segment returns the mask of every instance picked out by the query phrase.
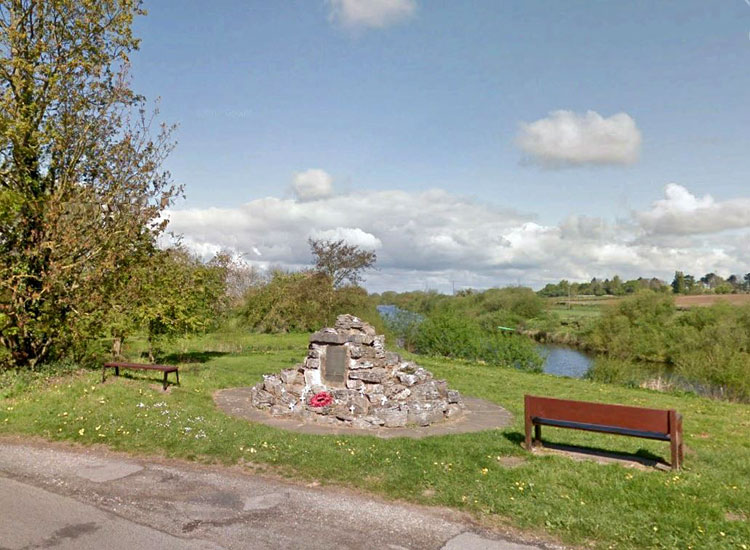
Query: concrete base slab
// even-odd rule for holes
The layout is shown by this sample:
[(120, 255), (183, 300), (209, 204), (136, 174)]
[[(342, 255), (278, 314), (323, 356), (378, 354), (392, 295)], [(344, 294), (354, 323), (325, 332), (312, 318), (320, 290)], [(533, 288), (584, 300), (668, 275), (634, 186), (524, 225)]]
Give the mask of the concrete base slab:
[(403, 437), (414, 438), (475, 432), (503, 428), (512, 423), (512, 415), (504, 408), (496, 404), (476, 398), (464, 397), (465, 414), (458, 419), (445, 421), (425, 427), (411, 426), (399, 428), (358, 429), (339, 424), (326, 425), (313, 422), (306, 423), (294, 418), (274, 417), (267, 412), (256, 408), (250, 402), (250, 387), (224, 389), (215, 393), (213, 397), (218, 408), (230, 415), (274, 427), (296, 432), (310, 434), (360, 435), (387, 438)]
[(618, 464), (622, 466), (647, 471), (659, 470), (662, 471), (671, 471), (671, 467), (662, 459), (645, 457), (633, 454), (628, 454), (618, 453), (600, 449), (594, 449), (586, 447), (581, 447), (545, 442), (543, 446), (534, 446), (533, 453), (539, 455), (552, 455), (563, 456), (578, 461), (588, 460), (601, 464)]

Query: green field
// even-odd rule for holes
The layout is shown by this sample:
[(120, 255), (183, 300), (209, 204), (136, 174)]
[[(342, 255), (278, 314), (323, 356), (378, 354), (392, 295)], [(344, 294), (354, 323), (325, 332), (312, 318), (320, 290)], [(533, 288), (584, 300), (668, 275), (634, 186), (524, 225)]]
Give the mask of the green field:
[[(219, 388), (253, 385), (262, 375), (297, 363), (304, 357), (307, 335), (255, 335), (226, 333), (176, 342), (167, 359), (181, 364), (181, 386), (162, 393), (158, 378), (136, 373), (100, 382), (100, 371), (78, 370), (46, 379), (26, 379), (23, 385), (6, 386), (0, 405), (0, 434), (25, 434), (136, 453), (242, 465), (252, 471), (269, 472), (301, 480), (342, 485), (413, 503), (446, 506), (469, 512), (486, 525), (507, 527), (571, 545), (603, 549), (655, 549), (659, 548), (750, 549), (750, 406), (709, 400), (690, 395), (672, 395), (467, 363), (419, 357), (418, 362), (467, 395), (484, 398), (508, 408), (516, 417), (508, 429), (463, 435), (430, 437), (421, 440), (299, 435), (231, 418), (215, 409), (211, 394)], [(677, 473), (576, 461), (560, 456), (528, 454), (522, 447), (522, 405), (524, 392), (568, 398), (677, 409), (684, 415), (686, 450), (685, 469)], [(662, 442), (546, 428), (545, 439), (649, 457), (668, 457), (668, 446)]]

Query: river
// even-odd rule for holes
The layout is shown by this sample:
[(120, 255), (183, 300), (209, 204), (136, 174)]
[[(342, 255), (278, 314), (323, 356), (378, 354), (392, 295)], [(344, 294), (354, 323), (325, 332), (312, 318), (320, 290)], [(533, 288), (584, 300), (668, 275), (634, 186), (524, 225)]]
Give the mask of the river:
[[(633, 368), (627, 368), (627, 380), (619, 380), (615, 383), (633, 384), (661, 391), (676, 388), (685, 391), (691, 391), (704, 396), (724, 397), (723, 389), (710, 387), (687, 380), (673, 374), (670, 368), (663, 364), (651, 363), (629, 363)], [(537, 352), (544, 357), (543, 371), (548, 374), (564, 377), (577, 378), (584, 378), (594, 365), (596, 355), (587, 353), (574, 348), (556, 344), (537, 343)], [(405, 322), (419, 322), (424, 318), (420, 315), (402, 310), (394, 305), (381, 305), (376, 307), (385, 320), (394, 320), (401, 315)], [(604, 378), (610, 378), (606, 363), (598, 368), (604, 368)], [(610, 383), (615, 380), (605, 380)], [(620, 361), (620, 366), (625, 362)]]
[[(545, 373), (561, 376), (576, 378), (583, 378), (591, 367), (593, 363), (593, 357), (575, 349), (565, 346), (550, 344), (538, 344), (537, 351), (546, 359), (543, 368)], [(378, 305), (377, 309), (383, 318), (392, 321), (399, 315), (406, 315), (413, 321), (422, 319), (421, 315), (403, 310), (394, 305)]]
[(537, 348), (539, 354), (545, 358), (543, 369), (545, 373), (566, 377), (579, 378), (583, 378), (589, 370), (593, 364), (594, 358), (578, 350), (565, 346), (550, 344), (539, 344)]

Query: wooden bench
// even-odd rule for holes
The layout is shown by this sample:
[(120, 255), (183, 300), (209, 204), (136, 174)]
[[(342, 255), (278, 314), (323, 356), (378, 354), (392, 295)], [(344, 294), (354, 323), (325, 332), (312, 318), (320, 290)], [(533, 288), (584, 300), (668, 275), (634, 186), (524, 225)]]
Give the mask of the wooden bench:
[[(567, 400), (525, 395), (525, 446), (530, 451), (534, 442), (541, 440), (541, 425), (631, 436), (671, 442), (671, 468), (676, 469), (681, 467), (683, 460), (682, 416), (674, 410), (667, 410)], [(532, 440), (532, 425), (534, 429), (534, 436)]]
[(146, 370), (153, 370), (163, 372), (163, 389), (166, 390), (168, 383), (168, 374), (174, 372), (176, 376), (176, 382), (179, 386), (179, 374), (178, 367), (173, 365), (161, 365), (143, 364), (123, 362), (107, 362), (109, 363), (104, 363), (102, 373), (102, 382), (105, 382), (106, 370), (107, 368), (111, 368), (115, 369), (115, 375), (119, 376), (119, 372), (121, 368), (125, 369)]

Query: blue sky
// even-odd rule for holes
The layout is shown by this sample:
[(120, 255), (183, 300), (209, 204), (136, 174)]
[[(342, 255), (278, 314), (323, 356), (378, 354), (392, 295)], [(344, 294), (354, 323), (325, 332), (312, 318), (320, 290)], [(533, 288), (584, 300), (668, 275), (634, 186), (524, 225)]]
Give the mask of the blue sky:
[(306, 237), (344, 238), (377, 251), (381, 269), (367, 278), (369, 289), (449, 288), (454, 280), (461, 286), (486, 287), (520, 282), (537, 287), (552, 279), (620, 275), (669, 276), (674, 271), (750, 272), (750, 189), (748, 185), (750, 113), (750, 6), (742, 0), (659, 2), (549, 2), (398, 0), (216, 1), (211, 3), (159, 1), (145, 3), (150, 14), (135, 23), (142, 49), (133, 58), (134, 88), (151, 99), (161, 97), (162, 118), (179, 124), (177, 148), (166, 164), (188, 195), (171, 212), (174, 227), (199, 254), (229, 247), (260, 267), (300, 267), (309, 261)]

